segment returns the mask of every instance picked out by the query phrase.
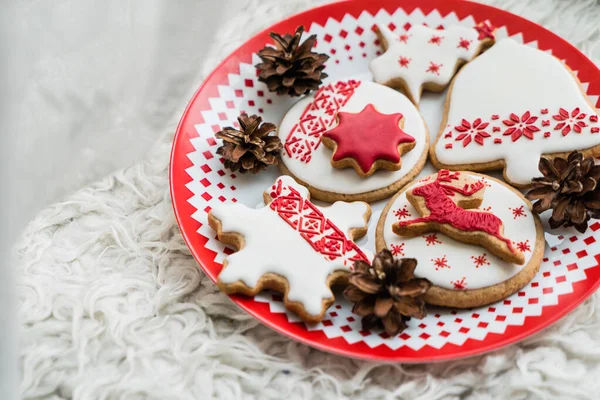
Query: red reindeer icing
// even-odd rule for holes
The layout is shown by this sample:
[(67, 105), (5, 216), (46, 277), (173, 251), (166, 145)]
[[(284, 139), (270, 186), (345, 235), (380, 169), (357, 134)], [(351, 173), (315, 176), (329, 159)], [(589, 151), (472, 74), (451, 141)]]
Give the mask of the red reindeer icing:
[(425, 199), (425, 205), (431, 214), (418, 218), (397, 222), (401, 226), (407, 226), (418, 223), (436, 222), (442, 224), (446, 224), (463, 231), (474, 231), (487, 233), (506, 243), (510, 251), (515, 253), (511, 240), (501, 235), (502, 220), (493, 214), (488, 212), (467, 210), (460, 207), (450, 198), (456, 193), (466, 196), (471, 196), (485, 187), (484, 183), (480, 181), (472, 184), (466, 184), (461, 188), (442, 183), (459, 179), (460, 172), (451, 173), (447, 170), (440, 170), (435, 181), (417, 187), (412, 190), (412, 195), (421, 196)]

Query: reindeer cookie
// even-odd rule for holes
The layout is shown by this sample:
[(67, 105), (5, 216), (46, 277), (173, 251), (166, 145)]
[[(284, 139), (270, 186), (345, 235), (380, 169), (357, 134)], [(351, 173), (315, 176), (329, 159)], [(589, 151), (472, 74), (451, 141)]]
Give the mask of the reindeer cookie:
[(253, 296), (264, 289), (271, 289), (283, 293), (285, 307), (294, 312), (307, 322), (318, 322), (322, 319), (326, 310), (334, 301), (330, 286), (343, 281), (352, 269), (355, 260), (370, 261), (370, 255), (359, 248), (353, 241), (365, 235), (370, 214), (370, 206), (363, 202), (337, 202), (328, 207), (318, 207), (310, 202), (307, 189), (297, 183), (290, 176), (281, 176), (264, 195), (266, 206), (260, 209), (252, 209), (238, 203), (218, 205), (209, 212), (208, 219), (210, 226), (216, 231), (220, 241), (235, 246), (239, 251), (228, 256), (225, 260), (217, 281), (219, 288), (227, 293), (236, 293)]
[(438, 168), (479, 171), (502, 169), (506, 180), (514, 186), (524, 187), (530, 184), (532, 178), (540, 176), (538, 165), (541, 155), (551, 158), (555, 156), (567, 156), (572, 150), (581, 150), (586, 157), (600, 155), (600, 118), (596, 109), (586, 96), (573, 72), (560, 60), (547, 52), (503, 38), (483, 54), (463, 67), (453, 80), (447, 96), (444, 117), (436, 140), (431, 149), (431, 161)]
[(531, 211), (531, 205), (522, 194), (504, 183), (491, 177), (469, 172), (452, 172), (443, 169), (436, 174), (424, 178), (409, 185), (393, 197), (386, 206), (378, 223), (376, 235), (377, 251), (387, 247), (396, 257), (413, 257), (419, 261), (414, 275), (429, 279), (434, 285), (424, 299), (431, 304), (463, 308), (475, 307), (494, 302), (506, 297), (523, 287), (531, 280), (539, 268), (544, 251), (545, 244), (541, 222)]
[(419, 112), (406, 96), (388, 87), (372, 82), (353, 80), (333, 82), (323, 86), (316, 92), (300, 100), (285, 114), (277, 133), (284, 144), (279, 165), (284, 174), (290, 175), (309, 189), (313, 198), (330, 202), (339, 200), (350, 201), (360, 200), (370, 202), (390, 196), (415, 177), (425, 165), (429, 144), (429, 136), (427, 128)]

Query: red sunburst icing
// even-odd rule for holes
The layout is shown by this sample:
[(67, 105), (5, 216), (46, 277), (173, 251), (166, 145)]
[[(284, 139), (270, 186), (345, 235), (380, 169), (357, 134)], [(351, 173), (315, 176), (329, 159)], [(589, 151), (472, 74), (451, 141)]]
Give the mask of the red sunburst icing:
[(338, 112), (339, 125), (322, 135), (336, 142), (337, 148), (333, 156), (333, 161), (339, 161), (345, 158), (351, 158), (355, 160), (363, 172), (368, 173), (376, 161), (381, 159), (395, 163), (400, 162), (400, 153), (398, 149), (399, 144), (415, 142), (414, 138), (406, 133), (398, 126), (403, 117), (401, 113), (389, 114), (383, 114), (377, 111), (372, 104), (368, 104), (360, 113), (354, 113)]

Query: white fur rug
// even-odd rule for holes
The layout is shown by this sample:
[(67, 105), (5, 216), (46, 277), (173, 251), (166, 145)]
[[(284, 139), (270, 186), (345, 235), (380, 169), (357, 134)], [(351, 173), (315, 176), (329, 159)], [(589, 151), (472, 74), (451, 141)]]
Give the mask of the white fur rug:
[[(41, 212), (29, 225), (18, 244), (19, 310), (21, 325), (21, 392), (26, 398), (154, 398), (158, 399), (321, 398), (491, 399), (566, 398), (596, 399), (600, 397), (600, 313), (596, 313), (598, 294), (548, 330), (521, 343), (485, 356), (431, 365), (383, 365), (334, 356), (297, 343), (259, 324), (229, 301), (201, 271), (189, 253), (175, 222), (168, 192), (168, 163), (172, 134), (161, 139), (144, 162), (114, 174)], [(569, 40), (595, 60), (600, 60), (600, 4), (596, 1), (497, 0), (492, 3), (540, 23)], [(256, 31), (286, 15), (307, 7), (316, 1), (249, 1), (245, 13), (223, 25), (200, 73), (204, 77), (222, 58)]]

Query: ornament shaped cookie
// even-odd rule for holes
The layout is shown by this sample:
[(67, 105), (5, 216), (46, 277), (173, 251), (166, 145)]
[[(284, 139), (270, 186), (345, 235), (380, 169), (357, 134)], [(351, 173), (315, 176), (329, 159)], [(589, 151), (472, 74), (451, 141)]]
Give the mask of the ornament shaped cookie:
[(398, 171), (401, 167), (401, 155), (406, 153), (415, 147), (415, 139), (401, 129), (403, 124), (403, 115), (399, 113), (393, 114), (380, 114), (372, 104), (368, 104), (363, 110), (358, 113), (339, 112), (337, 116), (338, 122), (337, 126), (325, 132), (322, 137), (323, 144), (333, 150), (331, 162), (333, 167), (338, 168), (352, 167), (361, 177), (370, 177), (378, 168)]
[[(450, 172), (440, 172), (409, 184), (388, 202), (379, 220), (376, 233), (376, 246), (378, 251), (387, 247), (397, 258), (414, 258), (418, 261), (415, 276), (430, 280), (433, 285), (424, 298), (430, 304), (461, 308), (477, 307), (500, 300), (524, 287), (535, 275), (541, 263), (545, 246), (544, 233), (539, 217), (531, 212), (531, 204), (522, 194), (505, 183), (490, 177), (471, 172)], [(428, 232), (408, 237), (395, 233), (400, 226), (412, 226), (406, 222), (420, 219), (422, 209), (415, 208), (409, 194), (430, 192), (436, 181), (444, 188), (453, 187), (435, 195), (445, 202), (446, 213), (451, 214), (458, 208), (469, 213), (479, 212), (496, 225), (498, 220), (502, 222), (500, 237), (510, 240), (510, 246), (523, 257), (523, 264), (505, 261), (478, 243), (457, 240), (440, 232)], [(447, 181), (444, 176), (458, 178)], [(446, 202), (447, 197), (451, 199), (452, 204)], [(509, 244), (500, 239), (501, 244)], [(465, 230), (464, 234), (473, 233)], [(484, 224), (489, 227), (493, 224)]]
[(459, 172), (451, 173), (447, 170), (440, 170), (435, 178), (406, 192), (407, 199), (419, 213), (420, 217), (399, 221), (393, 225), (393, 231), (400, 236), (411, 237), (417, 236), (427, 233), (440, 232), (457, 241), (479, 245), (486, 249), (492, 254), (505, 261), (518, 264), (524, 264), (524, 256), (504, 234), (504, 225), (501, 219), (495, 216), (492, 212), (478, 209), (482, 202), (485, 190), (485, 184), (481, 181), (473, 179)]
[(438, 168), (480, 171), (494, 169), (503, 169), (505, 179), (515, 186), (524, 187), (530, 184), (532, 178), (541, 176), (537, 165), (542, 154), (550, 157), (558, 155), (566, 156), (570, 151), (580, 150), (587, 156), (600, 154), (600, 127), (598, 114), (585, 95), (577, 79), (564, 63), (546, 52), (518, 43), (510, 39), (502, 39), (483, 54), (462, 68), (453, 81), (449, 89), (444, 116), (437, 138), (431, 150), (431, 162)]
[(335, 300), (329, 286), (343, 281), (352, 269), (355, 259), (369, 262), (370, 257), (352, 241), (366, 234), (370, 211), (369, 205), (363, 202), (337, 202), (328, 207), (319, 207), (310, 203), (308, 190), (288, 176), (281, 176), (264, 195), (266, 206), (260, 209), (252, 209), (238, 203), (220, 205), (211, 210), (208, 217), (210, 226), (217, 231), (219, 240), (238, 248), (237, 252), (226, 257), (217, 281), (219, 288), (227, 293), (236, 293), (253, 296), (264, 289), (271, 289), (283, 293), (286, 308), (296, 313), (306, 322), (318, 322), (322, 319), (326, 310)]
[(401, 34), (392, 33), (388, 28), (379, 24), (376, 31), (385, 53), (370, 62), (370, 69), (376, 82), (398, 89), (407, 95), (414, 104), (419, 104), (422, 90), (441, 91), (447, 86), (459, 67), (463, 64), (473, 59), (494, 41), (494, 30), (489, 23), (483, 23), (474, 28), (469, 28), (461, 26), (452, 26), (443, 30), (434, 29), (421, 25), (414, 25), (408, 30)]
[[(316, 92), (300, 100), (285, 114), (277, 133), (284, 145), (279, 166), (283, 173), (291, 176), (308, 188), (314, 198), (330, 202), (338, 200), (352, 201), (359, 200), (370, 202), (390, 196), (416, 176), (425, 165), (429, 144), (429, 134), (425, 123), (416, 107), (402, 94), (388, 87), (372, 82), (348, 80), (333, 82), (322, 87)], [(375, 125), (383, 120), (388, 124), (400, 116), (398, 130), (393, 137), (387, 133), (375, 132), (371, 135), (383, 135), (387, 140), (372, 147), (362, 145), (364, 137), (347, 138), (340, 135), (362, 133), (358, 129), (360, 125), (366, 132), (373, 131)], [(341, 169), (332, 167), (333, 152), (321, 142), (326, 132), (337, 154), (357, 165), (359, 170), (347, 168)], [(368, 177), (360, 176), (361, 164), (370, 171), (374, 163), (376, 169), (401, 163), (399, 170), (377, 170)], [(344, 122), (354, 114), (369, 114), (347, 126)], [(384, 162), (388, 155), (392, 161)], [(344, 131), (345, 124), (349, 130)], [(405, 142), (399, 143), (398, 138)], [(415, 141), (410, 141), (409, 136)]]

